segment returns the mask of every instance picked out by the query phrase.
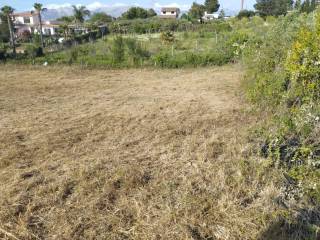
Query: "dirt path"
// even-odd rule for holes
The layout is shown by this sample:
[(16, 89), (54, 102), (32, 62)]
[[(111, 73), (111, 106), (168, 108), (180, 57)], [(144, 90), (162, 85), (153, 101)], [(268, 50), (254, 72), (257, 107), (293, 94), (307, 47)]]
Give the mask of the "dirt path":
[(182, 70), (148, 70), (94, 71), (64, 68), (40, 69), (0, 69), (0, 227), (22, 239), (208, 239), (237, 239), (249, 226), (255, 234), (254, 218), (243, 220), (244, 215), (250, 215), (252, 210), (241, 207), (241, 201), (250, 195), (255, 183), (239, 186), (237, 177), (241, 177), (234, 158), (238, 155), (240, 133), (247, 120), (241, 110), (242, 106), (239, 94), (241, 72), (238, 65), (219, 68), (206, 68)]

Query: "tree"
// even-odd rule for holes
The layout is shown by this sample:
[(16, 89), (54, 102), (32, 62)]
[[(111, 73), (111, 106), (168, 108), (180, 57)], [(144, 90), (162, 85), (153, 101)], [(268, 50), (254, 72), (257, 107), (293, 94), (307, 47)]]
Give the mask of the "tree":
[(260, 15), (265, 16), (277, 16), (284, 15), (292, 8), (293, 4), (293, 0), (257, 0), (257, 2), (254, 6)]
[(298, 10), (299, 12), (301, 9), (301, 0), (296, 0), (294, 5), (294, 9)]
[(7, 22), (6, 16), (2, 13), (0, 13), (0, 42), (9, 42), (10, 40), (10, 34)]
[(41, 13), (47, 10), (47, 9), (42, 7), (44, 6), (40, 3), (35, 3), (34, 6), (33, 6), (38, 16), (39, 22), (39, 29), (40, 27), (39, 31), (40, 35), (41, 47), (44, 48), (43, 34), (42, 27), (42, 20)]
[(195, 19), (199, 19), (200, 21), (201, 22), (202, 22), (202, 18), (204, 14), (205, 10), (205, 6), (201, 4), (199, 4), (195, 2), (194, 1), (190, 9), (188, 14), (193, 18)]
[(60, 28), (63, 34), (65, 39), (68, 39), (70, 35), (70, 30), (69, 26), (73, 21), (74, 23), (74, 17), (72, 16), (65, 16), (61, 17), (55, 20), (63, 22), (59, 27), (59, 30)]
[(107, 14), (102, 12), (98, 12), (98, 13), (93, 14), (89, 20), (92, 23), (99, 24), (103, 24), (108, 23), (113, 21), (113, 17)]
[(7, 20), (8, 27), (10, 36), (10, 44), (13, 50), (13, 54), (15, 55), (16, 54), (15, 41), (14, 32), (12, 23), (12, 19), (11, 17), (14, 11), (15, 10), (11, 7), (9, 6), (5, 6), (1, 8), (1, 10), (3, 14)]
[(74, 15), (74, 19), (76, 23), (77, 24), (82, 25), (84, 23), (85, 17), (90, 16), (90, 11), (85, 8), (87, 7), (83, 6), (80, 6), (78, 7), (74, 5), (72, 6)]
[(309, 13), (315, 10), (316, 8), (316, 0), (305, 0), (301, 5), (300, 12), (304, 12)]
[(224, 19), (226, 15), (225, 16), (225, 11), (222, 9), (219, 14), (219, 17), (220, 19)]
[(254, 16), (255, 16), (256, 13), (254, 11), (250, 10), (242, 10), (238, 13), (237, 18), (239, 19), (246, 18), (250, 18)]
[(310, 9), (310, 0), (306, 0), (302, 3), (301, 8), (301, 12), (305, 12), (308, 13)]
[(181, 19), (187, 20), (190, 21), (191, 19), (192, 18), (188, 15), (190, 14), (184, 13), (181, 15)]
[(127, 12), (123, 13), (121, 17), (124, 19), (130, 20), (135, 19), (144, 19), (152, 17), (156, 15), (156, 12), (152, 9), (147, 10), (143, 8), (139, 7), (131, 7)]
[(152, 17), (157, 16), (157, 14), (154, 9), (150, 8), (149, 10), (148, 8), (148, 18)]
[(219, 9), (220, 8), (220, 4), (219, 4), (218, 0), (205, 0), (205, 4), (204, 5), (207, 12), (210, 13), (217, 12)]

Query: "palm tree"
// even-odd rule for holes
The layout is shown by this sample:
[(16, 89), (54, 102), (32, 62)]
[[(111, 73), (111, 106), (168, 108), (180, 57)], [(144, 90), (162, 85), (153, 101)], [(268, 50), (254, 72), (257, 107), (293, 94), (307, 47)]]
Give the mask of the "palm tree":
[(43, 12), (47, 10), (47, 9), (42, 7), (44, 6), (40, 3), (35, 3), (34, 6), (33, 6), (38, 16), (39, 22), (39, 26), (40, 30), (39, 31), (40, 35), (41, 47), (44, 48), (43, 34), (42, 29), (42, 21), (41, 12)]
[(15, 55), (16, 53), (15, 42), (14, 31), (12, 22), (12, 18), (11, 18), (14, 11), (14, 9), (12, 7), (8, 6), (3, 6), (1, 9), (2, 12), (5, 17), (6, 15), (9, 30), (10, 34), (10, 44), (13, 50), (13, 54)]
[(90, 11), (84, 6), (80, 6), (78, 7), (74, 5), (71, 7), (73, 7), (74, 17), (76, 24), (80, 25), (83, 24), (84, 21), (86, 16), (90, 16)]

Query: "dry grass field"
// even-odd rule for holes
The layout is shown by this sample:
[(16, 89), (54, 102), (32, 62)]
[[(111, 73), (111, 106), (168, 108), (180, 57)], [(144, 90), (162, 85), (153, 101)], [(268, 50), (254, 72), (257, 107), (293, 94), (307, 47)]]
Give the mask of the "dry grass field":
[(267, 226), (274, 208), (271, 200), (280, 193), (268, 180), (273, 173), (267, 176), (253, 163), (246, 160), (246, 143), (244, 135), (248, 126), (254, 119), (248, 117), (240, 92), (241, 66), (225, 66), (227, 67), (174, 70), (85, 70), (77, 68), (14, 67), (0, 67), (0, 239), (196, 239), (255, 239)]

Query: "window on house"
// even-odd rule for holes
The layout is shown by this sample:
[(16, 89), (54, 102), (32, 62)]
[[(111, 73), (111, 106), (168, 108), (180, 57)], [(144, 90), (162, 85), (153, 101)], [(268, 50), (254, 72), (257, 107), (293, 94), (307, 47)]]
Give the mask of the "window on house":
[(172, 11), (171, 10), (171, 14), (174, 14), (176, 12)]
[(163, 14), (166, 14), (166, 11), (163, 11)]
[(23, 20), (25, 24), (29, 24), (31, 21), (30, 22), (30, 17), (24, 17)]

